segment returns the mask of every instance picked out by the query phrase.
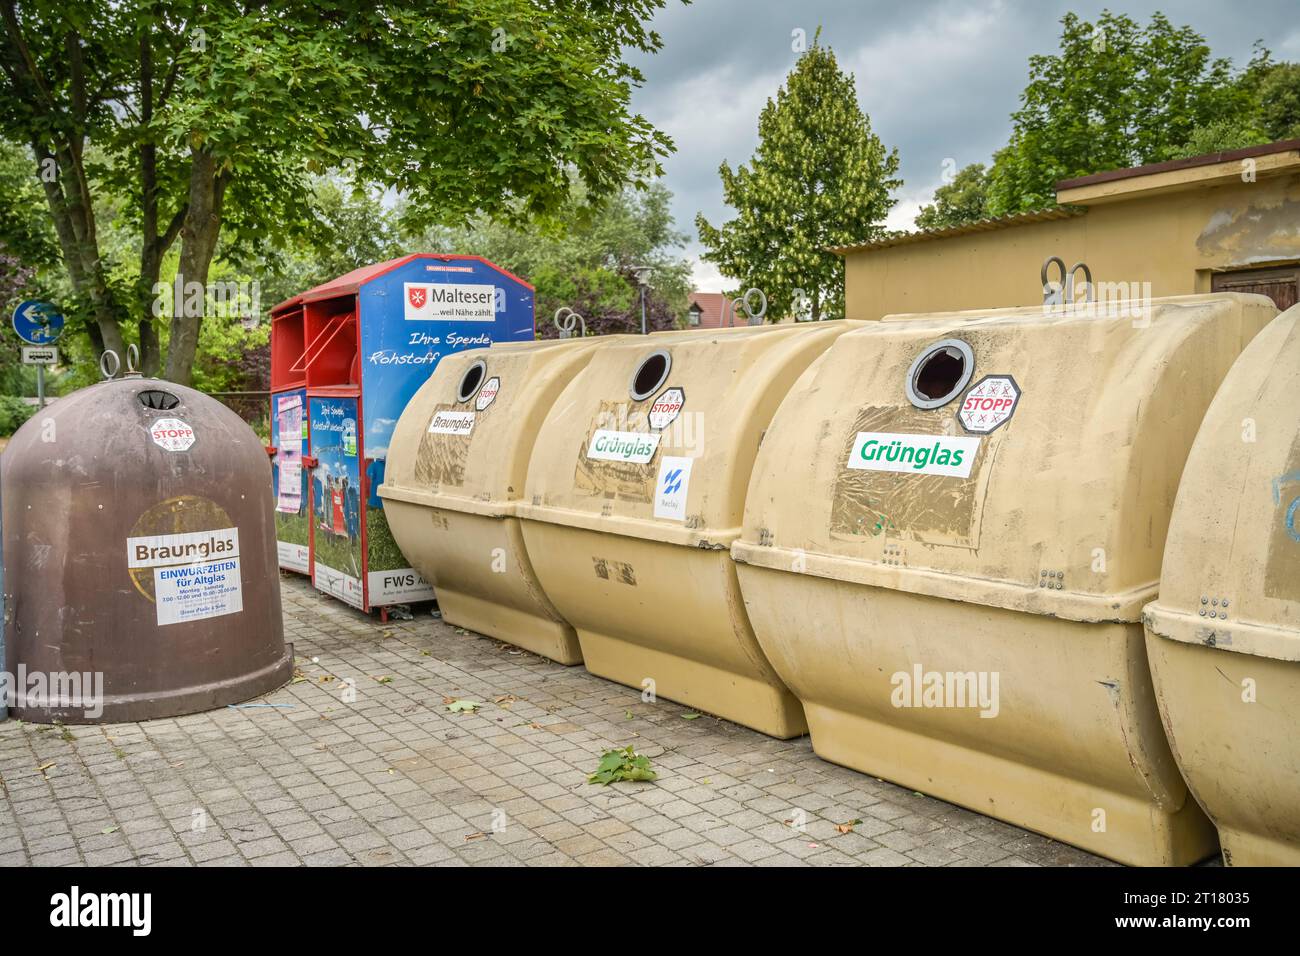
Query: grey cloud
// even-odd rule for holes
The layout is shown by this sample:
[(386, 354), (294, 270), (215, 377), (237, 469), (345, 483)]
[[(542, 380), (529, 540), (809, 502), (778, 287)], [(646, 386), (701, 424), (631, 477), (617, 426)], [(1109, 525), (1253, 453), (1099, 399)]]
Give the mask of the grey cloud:
[(842, 67), (855, 73), (860, 103), (887, 146), (899, 148), (904, 185), (891, 226), (905, 227), (940, 182), (944, 161), (985, 162), (1006, 140), (1031, 55), (1054, 50), (1061, 16), (1069, 9), (1090, 18), (1106, 7), (1144, 21), (1159, 8), (1176, 23), (1188, 23), (1207, 37), (1215, 54), (1243, 64), (1260, 38), (1280, 58), (1300, 59), (1300, 24), (1294, 19), (1294, 0), (1225, 3), (1213, 0), (1176, 3), (1046, 3), (1029, 0), (919, 0), (911, 3), (750, 0), (702, 0), (687, 7), (672, 0), (653, 23), (665, 42), (659, 55), (635, 57), (647, 80), (634, 96), (634, 107), (676, 140), (677, 152), (664, 163), (679, 229), (691, 236), (688, 254), (698, 256), (693, 217), (700, 211), (716, 224), (729, 218), (716, 170), (723, 159), (734, 165), (748, 161), (755, 147), (758, 112), (796, 62), (790, 33), (802, 28), (810, 39), (820, 25), (822, 42), (834, 49)]

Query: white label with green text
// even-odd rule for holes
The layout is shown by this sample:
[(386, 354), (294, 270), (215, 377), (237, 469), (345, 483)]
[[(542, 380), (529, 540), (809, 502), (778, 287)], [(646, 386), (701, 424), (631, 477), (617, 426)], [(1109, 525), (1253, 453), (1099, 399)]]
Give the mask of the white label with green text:
[(652, 459), (660, 440), (659, 433), (630, 432), (599, 429), (593, 435), (586, 456), (590, 459), (639, 463), (647, 463)]
[(925, 474), (964, 478), (969, 476), (981, 439), (968, 437), (894, 433), (858, 432), (846, 465), (851, 469), (881, 471), (911, 474)]

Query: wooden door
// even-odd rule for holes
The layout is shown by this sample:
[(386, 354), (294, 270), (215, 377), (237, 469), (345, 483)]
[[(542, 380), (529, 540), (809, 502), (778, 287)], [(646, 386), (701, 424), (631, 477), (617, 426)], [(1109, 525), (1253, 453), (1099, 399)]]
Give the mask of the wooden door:
[(1212, 291), (1222, 291), (1263, 294), (1275, 302), (1279, 310), (1284, 311), (1297, 304), (1300, 299), (1300, 265), (1288, 267), (1217, 273), (1212, 276)]

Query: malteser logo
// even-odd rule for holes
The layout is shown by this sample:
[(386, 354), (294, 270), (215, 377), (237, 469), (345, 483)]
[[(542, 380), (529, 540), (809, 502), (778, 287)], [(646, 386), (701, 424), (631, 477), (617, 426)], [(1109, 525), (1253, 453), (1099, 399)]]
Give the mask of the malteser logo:
[(51, 898), (50, 925), (54, 927), (129, 927), (136, 937), (148, 936), (151, 931), (151, 893), (82, 893), (77, 885), (73, 885), (69, 893), (56, 893)]

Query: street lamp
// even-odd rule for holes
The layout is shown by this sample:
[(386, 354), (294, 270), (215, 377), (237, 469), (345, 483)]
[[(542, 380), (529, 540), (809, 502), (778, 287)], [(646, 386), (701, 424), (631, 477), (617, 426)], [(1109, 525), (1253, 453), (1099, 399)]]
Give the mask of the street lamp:
[(641, 331), (643, 335), (648, 333), (645, 306), (645, 298), (649, 276), (652, 270), (651, 266), (631, 266), (630, 269), (637, 282), (640, 292)]

